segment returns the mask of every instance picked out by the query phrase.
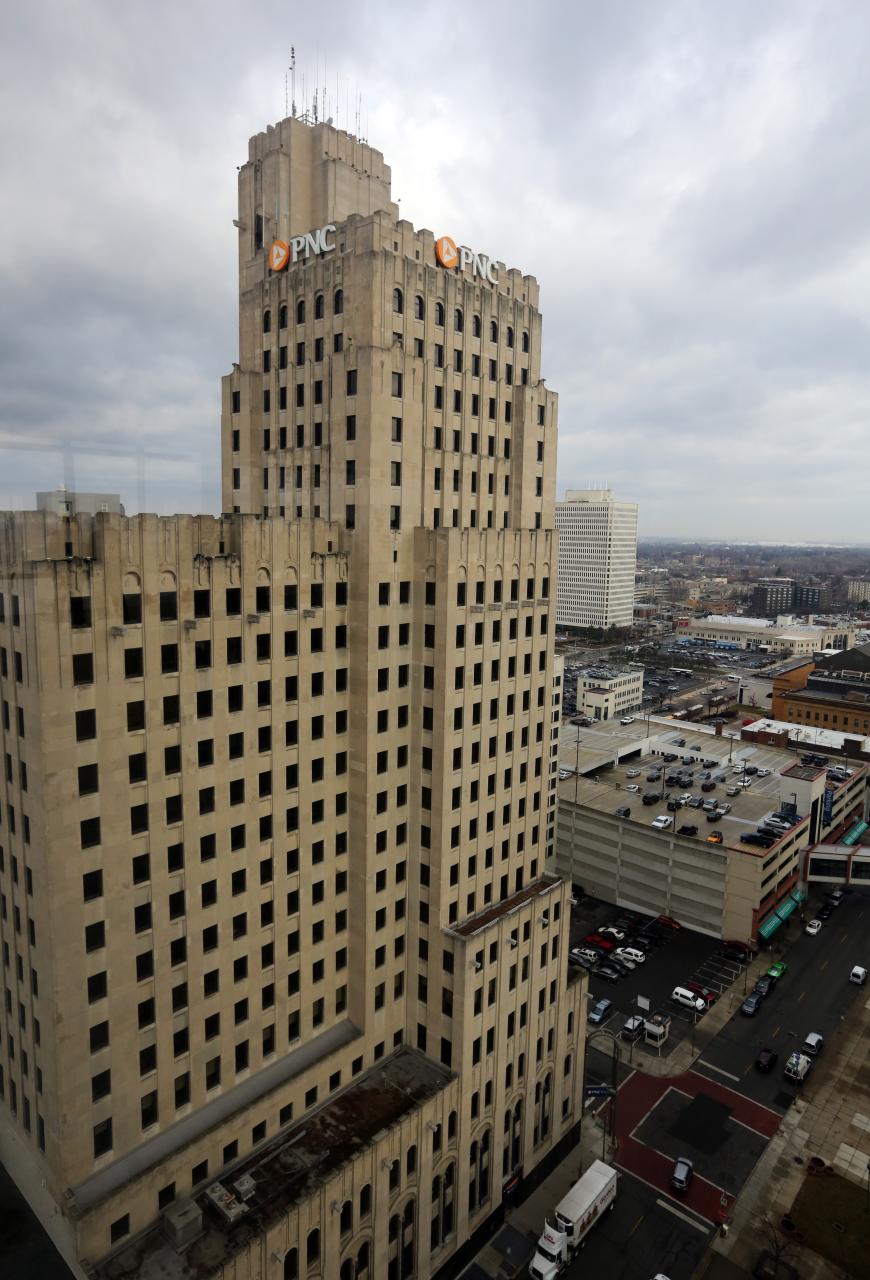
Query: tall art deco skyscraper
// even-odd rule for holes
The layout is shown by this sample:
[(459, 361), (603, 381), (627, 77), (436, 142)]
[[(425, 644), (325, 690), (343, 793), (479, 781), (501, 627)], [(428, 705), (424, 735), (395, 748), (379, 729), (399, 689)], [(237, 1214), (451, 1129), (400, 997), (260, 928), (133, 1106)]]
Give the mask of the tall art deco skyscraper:
[(0, 1007), (0, 1152), (65, 1253), (102, 1273), (113, 1255), (141, 1276), (396, 1278), (433, 1276), (542, 1161), (577, 1138), (583, 1061), (582, 982), (567, 978), (568, 888), (543, 871), (552, 824), (559, 687), (554, 665), (556, 400), (540, 379), (541, 324), (536, 280), (398, 218), (382, 155), (335, 128), (288, 119), (254, 138), (239, 177), (240, 356), (222, 387), (223, 516), (4, 514), (0, 531), (3, 782), (0, 873), (4, 998)]

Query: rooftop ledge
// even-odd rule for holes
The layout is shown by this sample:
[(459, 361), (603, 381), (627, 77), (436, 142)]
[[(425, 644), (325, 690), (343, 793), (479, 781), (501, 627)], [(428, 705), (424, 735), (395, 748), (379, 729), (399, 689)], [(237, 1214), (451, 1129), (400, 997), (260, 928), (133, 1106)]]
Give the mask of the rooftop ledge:
[(473, 936), (501, 918), (509, 915), (526, 903), (535, 898), (549, 893), (553, 888), (562, 884), (562, 880), (557, 876), (544, 875), (499, 903), (471, 917), (455, 928), (444, 930), (447, 934), (467, 938)]

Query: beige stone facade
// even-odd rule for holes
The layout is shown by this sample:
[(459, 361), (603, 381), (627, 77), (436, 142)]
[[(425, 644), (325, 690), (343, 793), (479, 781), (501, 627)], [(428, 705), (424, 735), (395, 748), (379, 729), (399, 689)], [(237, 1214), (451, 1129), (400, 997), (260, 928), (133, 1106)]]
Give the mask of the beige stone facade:
[[(243, 1277), (431, 1276), (499, 1205), (503, 1186), (528, 1174), (580, 1120), (585, 984), (567, 981), (569, 889), (543, 870), (554, 812), (560, 689), (554, 656), (556, 398), (540, 382), (540, 320), (535, 280), (498, 266), (498, 283), (436, 265), (433, 235), (397, 220), (383, 158), (333, 129), (287, 121), (254, 139), (240, 178), (240, 363), (223, 382), (223, 517), (3, 515), (0, 560), (4, 778), (0, 919), (7, 999), (0, 1011), (0, 1151), (67, 1255), (93, 1265), (118, 1252), (143, 1274)], [(271, 273), (266, 261), (275, 229), (289, 237), (334, 223), (334, 247)], [(246, 1173), (258, 1190), (236, 1198), (240, 1227), (208, 1206), (216, 1180), (227, 1192)], [(181, 1209), (203, 1233), (184, 1253), (160, 1242)], [(287, 1171), (308, 1142), (317, 1177), (290, 1179)], [(286, 1195), (266, 1193), (282, 1169)]]

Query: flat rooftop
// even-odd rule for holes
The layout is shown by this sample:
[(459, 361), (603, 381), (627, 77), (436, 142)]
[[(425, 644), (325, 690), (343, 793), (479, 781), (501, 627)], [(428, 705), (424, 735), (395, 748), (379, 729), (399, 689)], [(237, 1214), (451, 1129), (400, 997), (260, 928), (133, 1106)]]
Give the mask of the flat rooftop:
[(232, 1226), (210, 1208), (204, 1192), (194, 1198), (203, 1211), (203, 1235), (182, 1254), (177, 1254), (155, 1228), (98, 1268), (100, 1280), (114, 1280), (134, 1274), (138, 1280), (182, 1280), (215, 1274), (227, 1261), (326, 1181), (388, 1129), (444, 1089), (454, 1074), (413, 1048), (403, 1047), (376, 1065), (315, 1112), (304, 1117), (221, 1176), (220, 1183), (229, 1191), (242, 1175), (249, 1175), (257, 1184), (246, 1213)]
[(782, 776), (802, 781), (812, 781), (827, 772), (827, 766), (821, 766), (797, 764), (793, 764), (782, 771)]
[(809, 746), (829, 747), (841, 749), (846, 741), (861, 743), (861, 750), (870, 752), (870, 738), (863, 735), (780, 721), (764, 717), (744, 727), (753, 732), (765, 732), (782, 733), (787, 731), (790, 739)]
[(544, 875), (502, 901), (472, 916), (456, 927), (446, 930), (447, 933), (465, 937), (471, 937), (498, 919), (510, 914), (535, 897), (548, 893), (561, 882), (559, 877)]

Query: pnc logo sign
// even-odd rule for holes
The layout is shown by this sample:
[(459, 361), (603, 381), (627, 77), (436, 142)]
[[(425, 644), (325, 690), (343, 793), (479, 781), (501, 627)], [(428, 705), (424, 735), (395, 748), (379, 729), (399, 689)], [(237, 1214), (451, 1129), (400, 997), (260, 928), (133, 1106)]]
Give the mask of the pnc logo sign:
[(290, 257), (290, 248), (288, 244), (282, 240), (276, 239), (272, 244), (269, 255), (269, 264), (271, 269), (276, 272), (281, 271), (288, 264)]
[(336, 225), (328, 224), (312, 232), (292, 237), (289, 243), (277, 239), (273, 242), (269, 252), (269, 265), (273, 271), (278, 272), (282, 270), (291, 262), (295, 263), (301, 258), (329, 252), (335, 250), (335, 239)]
[(435, 241), (436, 260), (447, 270), (457, 269), (461, 271), (470, 266), (474, 276), (478, 276), (494, 285), (498, 284), (497, 269), (490, 258), (486, 255), (477, 253), (465, 246), (458, 246), (450, 236), (442, 236)]

